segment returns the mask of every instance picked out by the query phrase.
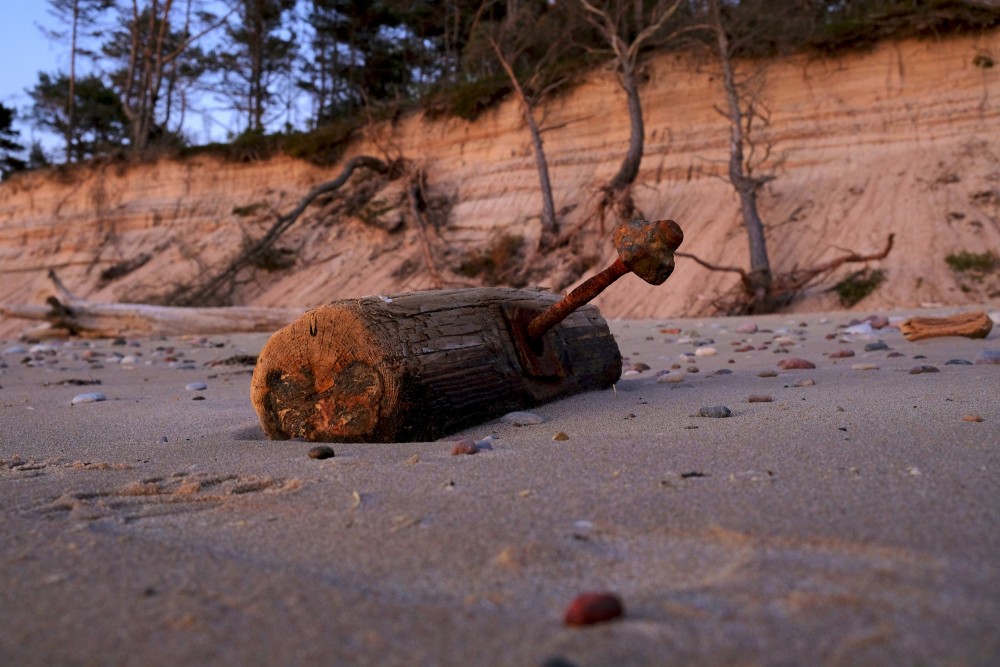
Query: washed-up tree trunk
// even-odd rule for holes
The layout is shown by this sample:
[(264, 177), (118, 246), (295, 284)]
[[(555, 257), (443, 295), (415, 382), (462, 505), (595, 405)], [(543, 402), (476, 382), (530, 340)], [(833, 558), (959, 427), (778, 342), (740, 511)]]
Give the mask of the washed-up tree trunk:
[(0, 315), (6, 317), (42, 321), (47, 324), (30, 332), (34, 337), (77, 335), (84, 337), (143, 337), (157, 335), (201, 335), (242, 332), (272, 332), (288, 324), (303, 312), (303, 308), (233, 307), (217, 308), (185, 308), (123, 303), (94, 303), (77, 298), (69, 292), (54, 273), (49, 271), (60, 297), (50, 296), (47, 300), (48, 305), (0, 305)]
[(312, 310), (272, 336), (260, 353), (251, 384), (251, 398), (266, 434), (273, 439), (304, 438), (311, 441), (346, 442), (392, 442), (432, 440), (501, 415), (579, 392), (610, 387), (621, 375), (621, 355), (605, 321), (594, 306), (584, 306), (539, 339), (532, 349), (517, 344), (517, 328), (559, 299), (557, 295), (537, 290), (480, 288), (457, 290), (442, 290), (337, 301)]

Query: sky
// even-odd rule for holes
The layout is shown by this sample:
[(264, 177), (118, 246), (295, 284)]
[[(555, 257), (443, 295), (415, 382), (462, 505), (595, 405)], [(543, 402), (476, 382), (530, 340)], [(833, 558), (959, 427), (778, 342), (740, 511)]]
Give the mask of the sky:
[[(68, 48), (51, 42), (38, 28), (39, 24), (52, 28), (58, 27), (57, 21), (48, 13), (48, 3), (44, 0), (0, 0), (0, 102), (19, 111), (30, 104), (30, 99), (24, 89), (34, 86), (40, 71), (53, 72), (59, 69), (68, 69)], [(33, 138), (32, 131), (28, 125), (22, 122), (17, 125), (21, 132), (20, 142), (25, 145), (30, 144)], [(50, 145), (51, 140), (45, 140), (44, 145)], [(39, 140), (45, 139), (38, 135)]]

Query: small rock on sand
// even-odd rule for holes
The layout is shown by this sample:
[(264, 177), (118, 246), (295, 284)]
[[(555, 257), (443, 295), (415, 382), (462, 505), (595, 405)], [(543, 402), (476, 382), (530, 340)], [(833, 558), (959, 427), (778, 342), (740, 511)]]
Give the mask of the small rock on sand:
[(984, 348), (978, 353), (974, 359), (974, 364), (985, 364), (989, 365), (996, 364), (1000, 364), (1000, 349)]
[(934, 366), (928, 365), (922, 365), (912, 368), (909, 372), (909, 374), (939, 373), (940, 372), (938, 368)]
[(750, 395), (747, 399), (749, 403), (755, 403), (772, 402), (773, 400), (772, 396), (768, 395)]
[(814, 369), (816, 368), (815, 364), (807, 360), (799, 358), (789, 358), (780, 360), (777, 365), (779, 369), (783, 370), (804, 369)]
[(185, 388), (188, 391), (201, 391), (207, 389), (207, 384), (203, 382), (194, 382), (186, 384)]
[(686, 377), (686, 373), (682, 372), (671, 372), (661, 375), (657, 379), (657, 383), (681, 383)]
[(732, 412), (727, 406), (704, 406), (699, 409), (699, 416), (709, 418), (727, 418), (732, 416)]
[(877, 365), (869, 363), (858, 363), (851, 366), (852, 370), (865, 371), (874, 370), (878, 370), (879, 368)]
[(983, 417), (977, 414), (969, 414), (962, 417), (963, 420), (969, 422), (983, 422)]
[(576, 597), (567, 608), (564, 615), (564, 623), (569, 626), (584, 626), (609, 621), (624, 615), (624, 608), (621, 600), (615, 593), (600, 592), (598, 593), (585, 593)]
[(735, 330), (736, 333), (749, 334), (756, 333), (758, 329), (757, 325), (752, 322), (749, 322), (739, 325)]
[(501, 418), (501, 422), (512, 425), (517, 426), (535, 425), (544, 423), (545, 419), (539, 415), (528, 412), (517, 411), (506, 414)]
[(335, 455), (333, 448), (327, 445), (322, 445), (311, 448), (307, 455), (311, 458), (320, 460), (334, 457)]
[(76, 395), (71, 401), (72, 405), (105, 401), (106, 397), (103, 393), (97, 392), (90, 392)]

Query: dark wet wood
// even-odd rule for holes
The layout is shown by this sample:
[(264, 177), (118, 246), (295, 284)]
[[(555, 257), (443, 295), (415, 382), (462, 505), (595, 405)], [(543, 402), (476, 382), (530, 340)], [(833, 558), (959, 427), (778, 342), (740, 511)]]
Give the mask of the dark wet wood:
[(311, 441), (344, 442), (356, 441), (393, 442), (432, 440), (501, 415), (583, 391), (609, 388), (621, 375), (621, 355), (604, 319), (593, 305), (581, 308), (543, 337), (539, 348), (526, 353), (540, 356), (539, 363), (519, 355), (509, 323), (512, 312), (541, 311), (558, 300), (560, 296), (539, 290), (480, 288), (434, 291), (337, 301), (312, 310), (271, 336), (259, 356), (252, 383), (251, 399), (267, 435), (274, 440), (301, 437)]

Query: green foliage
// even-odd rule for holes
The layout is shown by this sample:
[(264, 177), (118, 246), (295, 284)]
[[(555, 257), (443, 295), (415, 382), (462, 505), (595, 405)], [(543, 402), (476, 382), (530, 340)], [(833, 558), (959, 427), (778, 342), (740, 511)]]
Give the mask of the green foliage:
[(886, 280), (883, 270), (866, 268), (853, 273), (834, 285), (833, 290), (838, 294), (841, 304), (845, 307), (852, 307), (868, 296), (880, 285)]
[(10, 173), (24, 169), (27, 164), (15, 155), (23, 151), (23, 146), (16, 142), (19, 132), (12, 127), (15, 116), (14, 110), (0, 103), (0, 179), (5, 179)]
[(265, 202), (255, 202), (245, 206), (237, 206), (232, 209), (232, 214), (238, 217), (250, 217), (267, 208), (269, 205)]
[(455, 117), (470, 121), (474, 120), (487, 110), (494, 108), (513, 90), (509, 79), (502, 75), (495, 75), (488, 78), (476, 79), (446, 87), (429, 96), (425, 103), (426, 114), (428, 118)]
[(349, 143), (360, 124), (359, 119), (342, 119), (305, 133), (294, 133), (286, 136), (283, 147), (284, 153), (292, 157), (298, 158), (319, 166), (327, 166), (335, 164), (341, 159)]
[(955, 272), (967, 272), (984, 274), (992, 272), (1000, 263), (999, 259), (989, 251), (982, 253), (974, 253), (963, 250), (957, 253), (951, 253), (944, 258), (946, 262)]
[(72, 125), (68, 114), (70, 81), (65, 73), (55, 74), (39, 73), (38, 84), (29, 92), (34, 102), (32, 115), (37, 125), (69, 139), (69, 157), (76, 162), (113, 152), (122, 147), (126, 140), (127, 122), (124, 110), (116, 93), (96, 75), (89, 75), (75, 80), (73, 100), (74, 110)]

